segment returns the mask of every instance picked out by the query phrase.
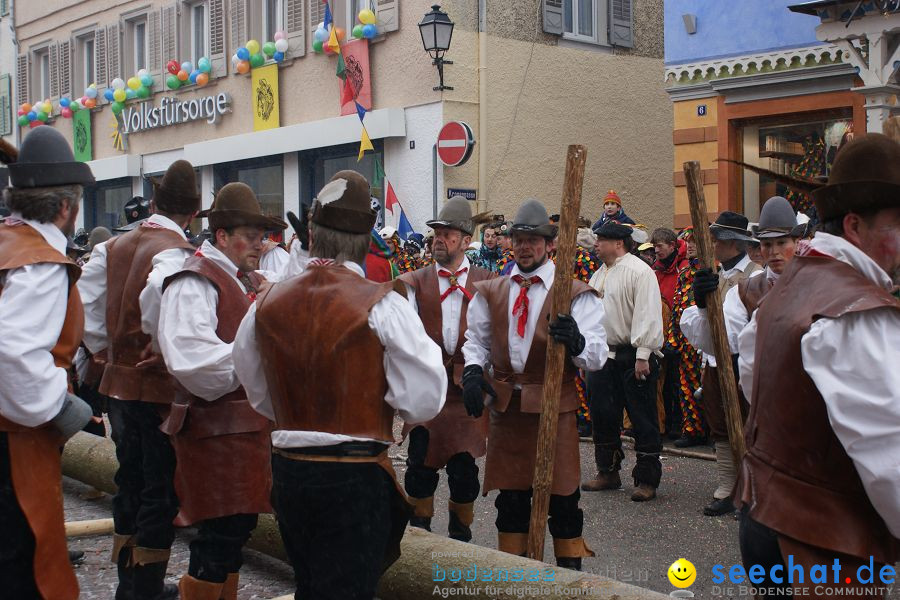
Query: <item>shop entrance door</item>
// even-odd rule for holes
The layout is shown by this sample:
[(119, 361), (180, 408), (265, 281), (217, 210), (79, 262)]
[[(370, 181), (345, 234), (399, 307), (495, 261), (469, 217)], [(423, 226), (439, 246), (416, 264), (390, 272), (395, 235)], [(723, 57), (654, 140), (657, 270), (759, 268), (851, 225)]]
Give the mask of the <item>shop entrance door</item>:
[(376, 180), (376, 161), (383, 168), (383, 144), (381, 140), (374, 140), (375, 152), (367, 152), (361, 161), (357, 161), (359, 148), (358, 144), (349, 144), (319, 149), (301, 153), (300, 161), (301, 165), (301, 210), (308, 210), (318, 192), (340, 170), (353, 170), (363, 175), (370, 182), (373, 207), (379, 212), (375, 227), (380, 229), (383, 224), (384, 190), (383, 183)]

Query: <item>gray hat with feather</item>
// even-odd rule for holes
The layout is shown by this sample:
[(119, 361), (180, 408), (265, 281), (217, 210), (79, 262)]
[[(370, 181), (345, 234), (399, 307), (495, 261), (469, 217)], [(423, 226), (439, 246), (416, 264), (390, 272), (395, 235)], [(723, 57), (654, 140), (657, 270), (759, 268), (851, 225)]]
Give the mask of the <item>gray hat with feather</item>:
[(426, 222), (427, 226), (432, 228), (439, 227), (446, 227), (458, 230), (469, 236), (473, 235), (474, 229), (473, 217), (470, 202), (461, 196), (452, 196), (445, 204), (442, 208), (437, 218)]

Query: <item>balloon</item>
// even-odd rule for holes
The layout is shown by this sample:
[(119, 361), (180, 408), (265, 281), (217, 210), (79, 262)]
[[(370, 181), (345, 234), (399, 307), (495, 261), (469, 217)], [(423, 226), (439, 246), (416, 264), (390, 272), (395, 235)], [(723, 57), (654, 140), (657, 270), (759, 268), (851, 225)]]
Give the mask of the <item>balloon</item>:
[(276, 47), (275, 43), (271, 42), (266, 42), (262, 48), (263, 53), (268, 57), (270, 57), (276, 52)]
[(284, 53), (276, 51), (273, 56), (273, 60), (277, 63), (279, 63), (283, 62), (284, 58)]
[(339, 27), (335, 27), (335, 34), (338, 41), (344, 41), (346, 38), (346, 34), (345, 29)]
[(365, 25), (369, 24), (374, 25), (376, 22), (376, 15), (372, 10), (368, 9), (364, 9), (359, 12), (358, 16), (359, 22)]
[(179, 88), (181, 84), (181, 82), (176, 75), (170, 74), (166, 80), (167, 87), (171, 90), (175, 90)]
[(32, 105), (26, 102), (21, 105), (21, 110), (26, 113), (32, 110)]
[(179, 63), (175, 60), (170, 60), (167, 64), (167, 70), (171, 75), (176, 75), (180, 69)]
[(112, 82), (112, 87), (115, 89), (125, 89), (125, 83), (122, 79), (117, 77)]
[(289, 43), (287, 39), (281, 39), (274, 42), (275, 52), (285, 53), (289, 50)]
[(52, 114), (53, 107), (51, 102), (49, 101), (45, 101), (41, 107), (43, 112), (47, 114)]
[(250, 68), (250, 63), (245, 60), (241, 60), (237, 65), (237, 71), (241, 74), (245, 74), (249, 72)]
[(37, 119), (42, 122), (46, 122), (48, 119), (48, 114), (43, 112), (39, 112), (38, 114), (37, 112)]
[(332, 55), (335, 53), (334, 52), (330, 46), (330, 45), (325, 44), (324, 46), (323, 44), (323, 49), (326, 55)]
[(125, 90), (121, 89), (116, 89), (113, 93), (113, 97), (114, 101), (121, 103), (126, 101), (127, 95)]
[(252, 55), (250, 59), (250, 63), (251, 67), (256, 68), (265, 64), (265, 57), (261, 53), (257, 53)]
[(283, 31), (279, 31), (274, 33), (274, 40), (277, 41), (282, 39), (286, 39), (286, 35)]
[(231, 59), (233, 68), (234, 67), (236, 67), (237, 63), (241, 60), (236, 54), (234, 55), (233, 55)]
[(177, 73), (176, 77), (177, 77), (179, 81), (183, 82), (188, 80), (189, 76), (188, 72), (186, 70), (182, 69)]
[(203, 57), (198, 60), (197, 69), (201, 72), (206, 73), (210, 73), (212, 67), (210, 59), (206, 57)]
[(150, 74), (146, 73), (139, 77), (142, 87), (152, 88), (154, 82), (153, 78)]
[(90, 109), (92, 109), (96, 107), (96, 99), (92, 98), (87, 98), (89, 99), (86, 99), (84, 104), (85, 108)]
[(143, 99), (149, 98), (151, 93), (150, 89), (146, 86), (142, 85), (136, 92), (137, 97)]
[(149, 71), (145, 68), (141, 68), (137, 73), (138, 78), (142, 78), (144, 75), (148, 75), (149, 73)]
[(72, 118), (73, 114), (72, 110), (69, 107), (65, 107), (61, 109), (61, 116), (64, 118)]
[(377, 29), (375, 25), (371, 24), (366, 24), (363, 28), (363, 33), (364, 37), (368, 39), (374, 39), (377, 35)]
[(71, 99), (67, 97), (61, 97), (59, 101), (60, 106), (63, 107), (67, 107), (71, 104)]
[(29, 121), (27, 116), (26, 115), (22, 115), (18, 117), (18, 124), (22, 127), (28, 125)]
[(190, 83), (195, 84), (196, 83), (197, 75), (199, 75), (200, 71), (196, 70), (194, 70), (189, 74), (189, 78), (188, 79)]
[(119, 102), (115, 102), (111, 105), (111, 109), (114, 114), (118, 115), (122, 112), (124, 108), (124, 104)]
[(125, 90), (127, 100), (130, 100), (136, 98), (136, 91), (130, 88), (129, 88)]
[(351, 34), (354, 38), (359, 39), (364, 37), (363, 30), (363, 25), (356, 24), (353, 28), (351, 32)]
[(85, 91), (85, 95), (89, 98), (97, 98), (98, 92), (96, 88), (94, 87), (88, 87)]
[(29, 127), (33, 129), (44, 124), (41, 121), (37, 120), (36, 120), (29, 123)]
[(312, 45), (313, 50), (320, 55), (323, 51), (323, 42), (319, 40), (315, 40)]
[(191, 73), (194, 69), (193, 65), (191, 61), (186, 61), (181, 64), (181, 70), (185, 71), (187, 74)]
[(71, 109), (73, 113), (77, 112), (83, 108), (79, 101), (77, 100), (73, 100), (70, 104), (69, 108)]
[(249, 40), (245, 45), (245, 47), (251, 55), (256, 54), (260, 51), (260, 45), (258, 41), (254, 40)]
[(17, 112), (17, 116), (22, 116), (25, 114), (25, 110), (24, 112), (20, 107)]
[(127, 80), (127, 87), (133, 90), (137, 90), (140, 87), (141, 83), (139, 79), (136, 77), (132, 77)]
[(329, 38), (329, 32), (321, 26), (320, 28), (315, 31), (314, 36), (315, 41), (326, 42)]
[(209, 75), (204, 72), (200, 72), (196, 78), (196, 84), (200, 87), (207, 85), (209, 81)]
[(236, 54), (239, 60), (244, 61), (248, 60), (251, 54), (246, 47), (242, 47), (237, 50)]

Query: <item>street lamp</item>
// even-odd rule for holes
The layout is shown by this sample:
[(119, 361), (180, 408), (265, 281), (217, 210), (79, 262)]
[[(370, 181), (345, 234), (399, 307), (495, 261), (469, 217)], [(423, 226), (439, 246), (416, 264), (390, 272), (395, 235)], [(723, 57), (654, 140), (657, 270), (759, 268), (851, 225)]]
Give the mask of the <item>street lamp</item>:
[(453, 90), (453, 87), (444, 85), (443, 72), (443, 66), (452, 62), (443, 58), (444, 54), (449, 48), (451, 41), (454, 24), (446, 13), (442, 11), (440, 5), (431, 6), (431, 11), (425, 14), (422, 21), (418, 24), (424, 48), (433, 59), (433, 64), (437, 66), (440, 82), (438, 87), (432, 88), (436, 91)]

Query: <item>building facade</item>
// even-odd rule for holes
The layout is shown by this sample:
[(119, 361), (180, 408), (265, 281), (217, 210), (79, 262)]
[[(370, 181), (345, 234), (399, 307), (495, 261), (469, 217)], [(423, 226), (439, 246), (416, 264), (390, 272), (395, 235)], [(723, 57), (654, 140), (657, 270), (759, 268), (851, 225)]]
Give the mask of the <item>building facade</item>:
[[(421, 231), (453, 190), (469, 190), (477, 210), (510, 216), (525, 197), (540, 197), (554, 213), (561, 196), (566, 147), (577, 142), (589, 148), (583, 214), (599, 215), (601, 198), (610, 187), (618, 190), (635, 218), (653, 225), (672, 224), (668, 169), (673, 149), (664, 142), (673, 125), (662, 83), (662, 0), (518, 0), (502, 3), (473, 0), (449, 0), (442, 5), (455, 24), (444, 80), (453, 90), (435, 91), (437, 72), (423, 46), (417, 25), (431, 6), (427, 0), (329, 0), (327, 7), (337, 27), (354, 98), (367, 110), (363, 122), (374, 149), (357, 161), (363, 127), (353, 101), (347, 101), (345, 83), (337, 77), (338, 57), (315, 52), (316, 30), (326, 16), (323, 0), (87, 0), (78, 3), (50, 0), (39, 3), (18, 2), (15, 23), (18, 45), (13, 114), (20, 103), (50, 98), (55, 108), (47, 123), (63, 132), (92, 167), (99, 183), (85, 193), (84, 227), (118, 224), (124, 203), (134, 195), (151, 196), (149, 178), (160, 174), (176, 159), (185, 158), (197, 167), (204, 206), (210, 206), (215, 191), (229, 181), (243, 180), (254, 188), (268, 214), (298, 213), (338, 169), (357, 169), (378, 185), (372, 191), (383, 204), (389, 184), (415, 229)], [(435, 146), (441, 125), (454, 119), (466, 122), (477, 140), (471, 158), (462, 166), (446, 167), (436, 160)], [(251, 40), (272, 41), (282, 31), (290, 46), (280, 63), (268, 58), (264, 65), (242, 74), (231, 58)], [(127, 82), (143, 68), (154, 80), (147, 97), (127, 100), (118, 119), (104, 95), (117, 78)], [(168, 89), (169, 61), (199, 63), (201, 58), (210, 59), (209, 83)], [(96, 106), (66, 118), (58, 101), (80, 99), (92, 82), (98, 91)], [(378, 34), (372, 40), (351, 37), (360, 10), (373, 10)], [(21, 137), (28, 126), (15, 128)]]

